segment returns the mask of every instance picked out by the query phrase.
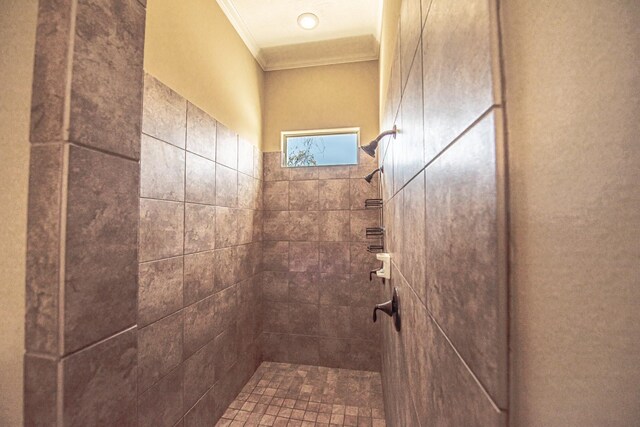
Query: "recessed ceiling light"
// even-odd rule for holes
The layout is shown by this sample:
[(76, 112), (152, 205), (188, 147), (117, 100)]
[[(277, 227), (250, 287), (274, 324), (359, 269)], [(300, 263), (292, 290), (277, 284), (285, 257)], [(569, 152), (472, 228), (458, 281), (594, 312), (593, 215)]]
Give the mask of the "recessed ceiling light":
[(299, 26), (304, 29), (309, 30), (313, 29), (318, 25), (319, 21), (318, 17), (315, 14), (311, 13), (303, 13), (298, 17), (297, 21)]

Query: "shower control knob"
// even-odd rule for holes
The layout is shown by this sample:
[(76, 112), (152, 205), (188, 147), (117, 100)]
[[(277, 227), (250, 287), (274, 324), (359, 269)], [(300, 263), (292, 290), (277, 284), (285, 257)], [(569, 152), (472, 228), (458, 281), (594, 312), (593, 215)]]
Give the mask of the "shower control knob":
[(392, 299), (384, 303), (375, 305), (373, 312), (373, 322), (377, 322), (377, 311), (379, 310), (383, 312), (389, 316), (393, 318), (394, 322), (395, 329), (400, 332), (401, 326), (400, 316), (399, 309), (399, 299), (398, 295), (397, 288), (394, 288), (393, 293)]

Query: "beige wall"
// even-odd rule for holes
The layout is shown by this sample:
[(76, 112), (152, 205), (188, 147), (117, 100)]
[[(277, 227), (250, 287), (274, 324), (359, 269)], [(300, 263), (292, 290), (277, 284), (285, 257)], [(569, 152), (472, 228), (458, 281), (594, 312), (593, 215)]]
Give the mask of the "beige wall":
[(263, 152), (280, 151), (280, 131), (351, 127), (360, 127), (362, 143), (368, 141), (378, 134), (378, 61), (362, 62), (267, 72), (265, 76), (265, 88)]
[(178, 3), (172, 0), (148, 0), (145, 45), (145, 70), (173, 89), (188, 100), (259, 147), (262, 133), (263, 77), (264, 73), (218, 5), (215, 0), (186, 0)]
[(24, 310), (27, 201), (29, 146), (29, 117), (37, 9), (37, 0), (11, 0), (0, 3), (0, 94), (2, 101), (0, 105), (0, 180), (2, 184), (0, 194), (0, 268), (2, 276), (0, 291), (0, 343), (0, 426), (17, 426), (22, 424), (22, 383), (24, 340)]
[(384, 0), (383, 5), (382, 30), (381, 33), (379, 61), (379, 97), (380, 101), (379, 110), (380, 121), (382, 124), (382, 117), (385, 111), (385, 106), (391, 71), (393, 63), (394, 53), (398, 31), (398, 24), (400, 16), (400, 12), (401, 0)]
[(572, 0), (563, 2), (508, 0), (501, 3), (506, 69), (506, 95), (510, 164), (512, 267), (511, 302), (511, 418), (513, 426), (636, 426), (640, 417), (640, 194), (640, 3), (635, 0), (618, 1)]

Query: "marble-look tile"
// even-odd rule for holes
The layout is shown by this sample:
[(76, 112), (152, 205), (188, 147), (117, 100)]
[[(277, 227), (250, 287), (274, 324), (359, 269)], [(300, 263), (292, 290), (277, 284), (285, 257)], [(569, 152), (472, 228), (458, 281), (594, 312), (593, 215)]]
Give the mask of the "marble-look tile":
[(380, 227), (380, 212), (377, 210), (354, 210), (350, 212), (350, 241), (367, 241), (366, 234), (366, 228), (371, 227)]
[(355, 179), (350, 179), (350, 209), (364, 209), (366, 199), (380, 198), (379, 185), (379, 172), (370, 183), (361, 178)]
[(143, 134), (141, 142), (140, 181), (140, 197), (179, 201), (183, 201), (185, 196), (185, 152), (177, 147), (159, 140)]
[(501, 303), (505, 301), (506, 285), (499, 272), (506, 263), (505, 254), (499, 253), (498, 241), (499, 219), (505, 216), (499, 212), (498, 203), (494, 119), (492, 114), (479, 123), (452, 146), (427, 169), (426, 192), (428, 202), (426, 212), (427, 258), (427, 303), (430, 311), (492, 397), (502, 406), (506, 401), (506, 315)]
[(216, 217), (215, 226), (216, 230), (215, 237), (215, 248), (221, 248), (238, 245), (238, 221), (237, 210), (223, 207), (216, 207)]
[(286, 168), (282, 166), (282, 153), (278, 151), (279, 152), (267, 152), (263, 153), (263, 169), (264, 181), (274, 181), (289, 180), (290, 176), (290, 168)]
[(274, 302), (276, 301), (263, 305), (263, 330), (266, 332), (271, 332), (280, 333), (289, 332), (290, 326), (288, 304), (287, 302)]
[(186, 152), (186, 174), (185, 201), (190, 202), (214, 205), (216, 201), (215, 183), (216, 175), (215, 171), (216, 167), (214, 162), (194, 154)]
[(252, 243), (254, 230), (253, 229), (253, 224), (254, 218), (253, 211), (248, 209), (239, 209), (235, 211), (237, 217), (238, 229), (238, 237), (237, 244), (244, 244)]
[(27, 227), (26, 290), (25, 345), (27, 351), (57, 355), (58, 349), (59, 270), (61, 217), (62, 193), (59, 188), (63, 171), (63, 148), (59, 145), (32, 145), (30, 157)]
[(216, 170), (216, 206), (237, 207), (238, 199), (238, 180), (236, 171), (217, 163)]
[(140, 199), (140, 223), (139, 260), (142, 262), (182, 255), (183, 251), (184, 207), (183, 203), (145, 199)]
[(23, 421), (25, 426), (51, 426), (56, 425), (57, 419), (56, 407), (57, 395), (57, 384), (58, 380), (57, 373), (58, 360), (47, 357), (41, 357), (36, 355), (26, 354), (24, 358), (24, 417)]
[(290, 180), (311, 180), (318, 179), (318, 167), (308, 166), (310, 167), (290, 167)]
[[(370, 243), (366, 242), (350, 242), (350, 272), (358, 274), (368, 274), (369, 270), (380, 268), (381, 262), (376, 259), (375, 254), (368, 252), (367, 248)], [(372, 240), (371, 243), (379, 243), (381, 242)]]
[(288, 298), (289, 286), (288, 273), (283, 271), (276, 272), (266, 271), (263, 273), (262, 290), (263, 298), (267, 301), (272, 301), (287, 302)]
[(326, 273), (348, 273), (350, 269), (350, 242), (319, 242), (319, 271)]
[[(423, 66), (424, 118), (427, 162), (432, 159), (495, 102), (492, 89), (490, 3), (471, 0), (456, 2), (449, 2), (445, 0), (433, 0), (431, 5), (423, 35), (423, 48), (424, 62)], [(450, 25), (455, 25), (459, 30), (454, 38), (450, 37)]]
[(245, 209), (256, 209), (257, 189), (254, 178), (239, 172), (238, 177), (238, 207)]
[(190, 356), (215, 337), (215, 324), (216, 320), (215, 311), (215, 294), (202, 300), (184, 309), (184, 346), (183, 353), (185, 358)]
[(349, 179), (332, 179), (330, 180), (320, 180), (318, 184), (319, 192), (319, 209), (326, 210), (334, 210), (349, 209), (350, 204)]
[(205, 392), (214, 385), (215, 377), (215, 357), (217, 349), (212, 340), (201, 348), (184, 362), (184, 404), (185, 408), (192, 407)]
[(322, 167), (318, 167), (318, 179), (322, 180), (331, 179), (336, 179), (349, 178), (350, 174), (350, 166), (324, 166)]
[(183, 414), (183, 385), (184, 379), (182, 366), (180, 366), (170, 373), (149, 389), (138, 397), (138, 426), (143, 427), (173, 427), (180, 419)]
[(264, 240), (289, 240), (291, 227), (290, 218), (290, 211), (265, 211), (263, 214), (263, 236)]
[(290, 231), (290, 240), (295, 241), (317, 241), (319, 238), (319, 219), (318, 221), (319, 212), (315, 211), (289, 211)]
[(319, 265), (318, 242), (290, 242), (289, 266), (289, 270), (292, 271), (304, 272), (311, 271), (317, 271)]
[[(321, 305), (319, 313), (319, 328), (318, 332), (320, 336), (336, 338), (348, 338), (351, 334), (350, 315), (351, 307), (344, 305)], [(346, 300), (341, 303), (346, 304)]]
[(318, 180), (306, 180), (304, 181), (291, 181), (289, 187), (289, 210), (318, 210), (319, 201), (318, 194)]
[(213, 206), (186, 203), (184, 216), (185, 226), (184, 249), (185, 254), (209, 250), (213, 250), (216, 246), (217, 241), (216, 228), (216, 209), (221, 211), (225, 208), (217, 208)]
[(176, 257), (157, 261), (149, 262), (140, 264), (139, 269), (138, 308), (138, 326), (143, 327), (182, 308), (183, 302), (183, 261), (182, 257)]
[(319, 307), (317, 304), (293, 303), (289, 305), (289, 312), (290, 332), (294, 334), (315, 335), (318, 333)]
[(137, 338), (138, 352), (138, 390), (140, 394), (150, 387), (157, 381), (181, 363), (183, 359), (183, 335), (184, 315), (181, 311), (138, 330)]
[(347, 210), (338, 210), (336, 211), (322, 211), (318, 212), (319, 234), (319, 239), (322, 241), (350, 241), (350, 212)]
[(289, 242), (283, 241), (265, 241), (263, 244), (263, 268), (268, 271), (288, 271), (289, 261)]
[(421, 10), (421, 0), (403, 0), (400, 12), (400, 35), (399, 33), (401, 51), (400, 56), (402, 75), (402, 86), (404, 87), (408, 79), (409, 71), (414, 60), (414, 54), (418, 48), (418, 44), (420, 40), (422, 27)]
[(413, 290), (415, 291), (423, 302), (426, 302), (426, 267), (427, 263), (426, 240), (425, 234), (426, 224), (425, 173), (423, 170), (418, 176), (408, 183), (403, 191), (404, 193), (402, 213), (403, 217), (403, 231), (402, 243), (404, 246), (402, 251), (404, 255), (401, 261), (400, 267), (404, 276)]
[(183, 298), (185, 306), (192, 304), (202, 299), (211, 295), (215, 292), (215, 271), (216, 263), (214, 251), (207, 251), (184, 256), (184, 293)]
[(264, 183), (263, 196), (264, 210), (289, 210), (289, 181), (268, 181)]
[(349, 298), (349, 274), (337, 274), (321, 273), (319, 286), (320, 290), (320, 305), (344, 305)]
[(288, 275), (288, 299), (290, 303), (298, 303), (319, 304), (319, 279), (320, 277), (318, 273), (308, 272), (290, 272)]
[(236, 283), (239, 271), (238, 247), (228, 247), (226, 248), (215, 250), (215, 262), (216, 266), (215, 271), (215, 283), (216, 291), (223, 290)]
[(253, 145), (253, 177), (262, 181), (263, 179), (263, 155), (259, 148)]
[(214, 309), (216, 317), (214, 332), (216, 336), (223, 332), (224, 330), (228, 329), (236, 322), (238, 311), (236, 289), (237, 286), (232, 286), (220, 292), (219, 292), (214, 295)]
[(136, 418), (136, 359), (138, 351), (136, 345), (136, 329), (130, 329), (93, 346), (88, 347), (61, 360), (62, 381), (61, 388), (63, 405), (61, 418), (64, 425), (74, 426), (105, 425), (134, 426)]
[(253, 154), (254, 145), (247, 140), (239, 136), (238, 145), (238, 171), (248, 176), (253, 176), (254, 166), (253, 164), (254, 160), (254, 152)]
[[(289, 351), (288, 358), (291, 363), (298, 363), (308, 365), (318, 365), (320, 361), (319, 351), (319, 338), (314, 336), (294, 335), (289, 336)], [(312, 415), (315, 413), (311, 411), (306, 411), (304, 416)]]
[(139, 181), (139, 170), (136, 162), (72, 145), (69, 149), (66, 217), (64, 317), (64, 354), (70, 352), (107, 337), (134, 324), (137, 312), (136, 303), (138, 266), (137, 257), (138, 207), (139, 199), (135, 191)]
[(181, 148), (185, 148), (186, 122), (186, 100), (151, 75), (145, 73), (144, 80), (144, 95), (142, 125), (142, 132), (153, 137), (169, 143)]
[(192, 104), (188, 102), (187, 107), (186, 138), (186, 149), (191, 152), (199, 155), (211, 160), (215, 160), (216, 150), (216, 121), (205, 112)]
[(99, 0), (90, 2), (79, 2), (75, 8), (72, 46), (74, 51), (66, 74), (57, 75), (59, 79), (70, 78), (68, 100), (68, 140), (134, 159), (139, 159), (140, 151), (141, 112), (143, 96), (143, 60), (145, 20), (145, 10), (139, 3), (123, 0), (115, 1)]
[(234, 170), (235, 172), (238, 168), (238, 136), (235, 132), (218, 121), (217, 126), (216, 157), (216, 162)]

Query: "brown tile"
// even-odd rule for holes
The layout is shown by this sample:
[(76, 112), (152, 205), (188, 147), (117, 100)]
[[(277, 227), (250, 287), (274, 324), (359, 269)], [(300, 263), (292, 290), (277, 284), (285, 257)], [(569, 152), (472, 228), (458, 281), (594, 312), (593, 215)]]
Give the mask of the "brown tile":
[(237, 295), (236, 290), (237, 286), (232, 286), (214, 295), (214, 310), (216, 318), (215, 327), (214, 329), (215, 335), (218, 335), (227, 329), (230, 329), (237, 319), (238, 312)]
[(141, 142), (140, 181), (140, 196), (159, 199), (180, 201), (184, 200), (185, 194), (184, 190), (185, 182), (185, 152), (182, 150), (170, 144), (143, 134)]
[(254, 178), (239, 172), (238, 177), (238, 207), (246, 209), (256, 209), (257, 198), (258, 196), (257, 191), (257, 187)]
[(309, 180), (318, 179), (318, 167), (310, 166), (305, 167), (289, 167), (290, 172), (290, 180)]
[(312, 210), (310, 211), (318, 210), (318, 180), (307, 180), (305, 181), (291, 181), (289, 184), (289, 209), (301, 211), (304, 210)]
[(209, 341), (213, 339), (215, 335), (215, 324), (216, 320), (215, 313), (215, 295), (206, 298), (184, 309), (184, 358), (189, 357)]
[(262, 344), (261, 348), (263, 359), (271, 361), (284, 361), (288, 360), (287, 348), (288, 346), (288, 335), (284, 334), (264, 332), (261, 335), (261, 340)]
[(354, 273), (350, 274), (349, 289), (349, 297), (348, 302), (350, 306), (366, 307), (370, 309), (376, 304), (380, 302), (378, 296), (380, 289), (380, 279), (374, 279), (374, 281), (370, 281), (368, 277), (368, 272), (362, 272), (360, 273)]
[(320, 304), (325, 305), (336, 305), (345, 304), (349, 297), (349, 274), (336, 274), (320, 273)]
[(216, 229), (215, 236), (215, 247), (220, 248), (238, 245), (238, 221), (237, 210), (224, 207), (216, 207), (216, 218), (215, 225)]
[(254, 166), (254, 144), (245, 139), (240, 137), (238, 141), (238, 171), (249, 176), (253, 176)]
[[(26, 292), (25, 339), (26, 350), (41, 353), (58, 354), (59, 263), (61, 246), (60, 241), (62, 192), (58, 189), (62, 180), (63, 160), (63, 147), (56, 145), (46, 145), (40, 146), (32, 145), (30, 157), (27, 228)], [(46, 124), (41, 125), (46, 128)]]
[[(351, 308), (345, 305), (320, 305), (319, 327), (318, 330), (319, 335), (324, 337), (347, 338), (351, 335), (351, 330), (350, 321), (351, 323), (350, 312)], [(346, 304), (347, 300), (341, 303)]]
[(290, 271), (308, 272), (317, 271), (319, 262), (318, 243), (314, 242), (290, 242), (289, 267)]
[(290, 326), (289, 319), (288, 304), (285, 302), (272, 302), (263, 306), (263, 311), (264, 315), (263, 324), (264, 331), (280, 333), (289, 332)]
[(139, 392), (145, 391), (158, 380), (182, 362), (183, 350), (183, 313), (179, 312), (138, 330), (138, 386)]
[(350, 269), (350, 246), (349, 242), (319, 242), (319, 268), (322, 273), (348, 273)]
[(239, 269), (238, 251), (237, 247), (230, 247), (226, 248), (215, 250), (215, 286), (217, 291), (225, 289), (230, 286), (234, 285), (237, 281)]
[(210, 388), (203, 396), (186, 414), (184, 418), (184, 423), (186, 427), (195, 426), (204, 426), (211, 425), (215, 417), (215, 413), (216, 405), (214, 392), (216, 388)]
[(181, 148), (185, 148), (186, 120), (186, 100), (151, 75), (145, 73), (144, 80), (144, 95), (142, 125), (142, 132), (153, 137), (169, 143)]
[(216, 264), (214, 251), (208, 251), (197, 253), (184, 256), (184, 305), (190, 305), (214, 293), (215, 289), (215, 268)]
[(238, 167), (238, 138), (237, 134), (218, 121), (217, 126), (216, 163), (223, 165), (236, 171)]
[[(317, 304), (293, 303), (289, 305), (289, 312), (290, 332), (294, 334), (315, 335), (318, 333), (318, 324), (319, 308)], [(301, 362), (293, 362), (296, 363), (303, 363)]]
[(132, 425), (136, 417), (136, 329), (130, 329), (95, 345), (88, 347), (61, 360), (63, 404), (62, 421), (65, 425)]
[(426, 268), (427, 260), (425, 231), (426, 225), (425, 174), (423, 170), (418, 176), (408, 183), (404, 190), (403, 207), (403, 234), (402, 243), (404, 247), (402, 251), (404, 255), (401, 262), (401, 268), (403, 273), (409, 284), (418, 295), (422, 301), (426, 301)]
[(288, 271), (289, 261), (289, 242), (277, 241), (265, 242), (263, 244), (263, 259), (264, 269), (272, 271)]
[(209, 250), (213, 250), (216, 246), (217, 241), (216, 228), (216, 217), (217, 209), (221, 211), (224, 209), (206, 205), (194, 204), (187, 203), (185, 206), (185, 227), (184, 250), (185, 254)]
[(24, 358), (24, 425), (56, 425), (57, 419), (56, 406), (58, 377), (57, 376), (57, 370), (58, 360), (45, 357), (41, 357), (34, 355), (26, 354)]
[(289, 175), (290, 169), (288, 168), (282, 167), (282, 152), (264, 152), (263, 157), (264, 181), (276, 181), (289, 180), (290, 176)]
[(259, 148), (253, 145), (253, 177), (260, 180), (263, 180), (263, 155)]
[(290, 211), (265, 211), (263, 214), (263, 236), (264, 240), (289, 240), (291, 227), (290, 216)]
[(232, 366), (238, 358), (238, 342), (235, 328), (228, 328), (217, 336), (216, 337), (214, 343), (216, 348), (215, 369), (215, 376), (217, 381), (230, 370)]
[(379, 182), (379, 172), (370, 183), (361, 178), (351, 179), (349, 180), (350, 186), (350, 209), (365, 209), (365, 200), (368, 199), (378, 198), (380, 197), (378, 180)]
[(289, 210), (289, 181), (268, 181), (264, 183), (263, 197), (264, 209), (267, 210)]
[(506, 403), (506, 324), (505, 308), (500, 305), (505, 299), (506, 285), (499, 274), (506, 262), (498, 247), (499, 220), (495, 150), (494, 116), (487, 116), (427, 169), (427, 227), (427, 302), (430, 311), (492, 397), (500, 406)]
[(367, 340), (378, 340), (380, 329), (377, 324), (372, 322), (372, 306), (357, 306), (355, 307), (350, 307), (349, 316), (350, 316), (351, 338)]
[(350, 178), (363, 178), (371, 172), (378, 167), (377, 164), (377, 159), (371, 157), (361, 150), (358, 150), (358, 164), (349, 167), (350, 169)]
[(236, 209), (235, 212), (237, 217), (238, 229), (238, 233), (237, 244), (247, 244), (252, 242), (254, 233), (253, 227), (254, 219), (254, 214), (252, 210), (246, 209)]
[(173, 427), (179, 420), (183, 414), (183, 371), (182, 367), (178, 367), (144, 393), (139, 396), (138, 401), (138, 426), (147, 426), (151, 427), (162, 426)]
[[(424, 57), (423, 76), (424, 105), (426, 152), (426, 160), (429, 161), (493, 104), (497, 103), (492, 94), (490, 4), (467, 1), (452, 3), (440, 0), (433, 0), (429, 13), (423, 36), (423, 53)], [(449, 39), (445, 34), (444, 28), (449, 28), (452, 22), (456, 22), (461, 30), (454, 41)], [(441, 111), (448, 111), (444, 116)]]
[(202, 395), (214, 384), (215, 378), (215, 360), (216, 348), (212, 340), (184, 362), (184, 406), (187, 408), (193, 406)]
[(319, 342), (320, 356), (320, 363), (324, 366), (333, 367), (344, 366), (349, 354), (349, 346), (347, 340), (334, 338), (320, 338)]
[(321, 211), (318, 213), (319, 231), (319, 237), (321, 241), (348, 241), (350, 238), (350, 214), (348, 210), (338, 210), (334, 211), (331, 210), (327, 211)]
[(369, 210), (355, 211), (351, 211), (350, 218), (350, 224), (351, 240), (357, 242), (366, 241), (370, 243), (366, 237), (366, 227), (380, 227), (380, 212), (376, 209), (367, 209)]
[(320, 180), (318, 184), (319, 188), (319, 208), (323, 210), (332, 210), (349, 209), (350, 204), (349, 185), (349, 179), (331, 179), (329, 180)]
[(183, 251), (184, 207), (183, 203), (145, 199), (140, 199), (140, 224), (139, 259), (141, 262), (181, 255)]
[(267, 301), (271, 301), (288, 302), (289, 282), (287, 272), (274, 272), (266, 271), (262, 273), (263, 279), (262, 285), (263, 293), (263, 298)]
[[(350, 242), (350, 251), (351, 273), (361, 273), (368, 274), (369, 270), (380, 268), (381, 262), (377, 260), (375, 255), (367, 251), (367, 249), (369, 242)], [(387, 230), (391, 229), (391, 227), (385, 225)], [(374, 240), (369, 243), (380, 243)]]
[(134, 324), (137, 312), (136, 302), (138, 269), (137, 254), (138, 208), (139, 202), (135, 189), (140, 176), (136, 162), (71, 145), (69, 149), (66, 217), (64, 317), (64, 353), (70, 352), (107, 337)]
[(215, 183), (215, 163), (202, 157), (190, 153), (186, 153), (186, 185), (185, 198), (187, 202), (200, 203), (214, 205), (216, 200)]
[(400, 56), (402, 75), (402, 86), (405, 87), (408, 77), (410, 67), (411, 69), (412, 62), (420, 40), (422, 26), (421, 11), (421, 0), (405, 0), (402, 4), (400, 14), (400, 43), (401, 49)]
[(290, 211), (290, 240), (295, 241), (317, 241), (319, 237), (319, 227), (318, 218), (319, 212), (315, 211)]
[(163, 260), (139, 264), (138, 314), (138, 326), (143, 327), (182, 308), (183, 302), (183, 261), (182, 257), (176, 257)]
[(238, 185), (237, 172), (234, 170), (219, 164), (216, 167), (216, 206), (237, 207), (238, 199)]
[(210, 160), (215, 160), (216, 148), (216, 121), (205, 112), (187, 101), (186, 144), (186, 149), (191, 152), (195, 153)]
[[(102, 1), (78, 4), (75, 10), (73, 50), (71, 69), (67, 70), (70, 76), (68, 101), (68, 140), (138, 160), (140, 152), (141, 111), (143, 94), (143, 61), (145, 18), (145, 8), (134, 2), (116, 2)], [(63, 80), (68, 74), (62, 74), (55, 77)]]
[(326, 166), (322, 167), (318, 167), (318, 178), (321, 180), (332, 179), (349, 178), (350, 174), (350, 166)]
[(292, 272), (288, 274), (288, 295), (290, 303), (299, 303), (318, 304), (319, 300), (319, 273), (301, 272)]

